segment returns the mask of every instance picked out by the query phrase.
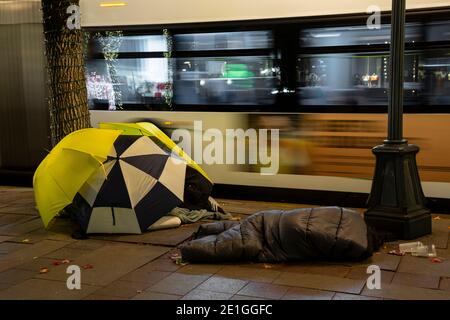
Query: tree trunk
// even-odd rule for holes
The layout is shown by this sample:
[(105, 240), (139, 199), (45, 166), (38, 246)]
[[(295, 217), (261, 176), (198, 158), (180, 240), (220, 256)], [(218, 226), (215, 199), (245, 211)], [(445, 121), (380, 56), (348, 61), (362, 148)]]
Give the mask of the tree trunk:
[(71, 132), (91, 126), (90, 121), (90, 117), (87, 99), (87, 91), (85, 73), (83, 43), (83, 34), (81, 29), (74, 28), (70, 29), (67, 25), (67, 21), (71, 15), (67, 11), (68, 7), (72, 5), (79, 5), (79, 0), (42, 0), (43, 21), (44, 27), (47, 63), (49, 79), (49, 99), (48, 101), (50, 113), (51, 141), (54, 146), (64, 137)]

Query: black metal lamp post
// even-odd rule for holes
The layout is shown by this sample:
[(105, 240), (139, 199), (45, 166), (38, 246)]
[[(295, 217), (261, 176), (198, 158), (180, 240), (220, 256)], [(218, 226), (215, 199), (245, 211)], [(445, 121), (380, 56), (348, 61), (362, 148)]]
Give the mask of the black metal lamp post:
[(365, 215), (365, 219), (368, 225), (377, 229), (390, 232), (398, 239), (412, 239), (431, 233), (431, 217), (430, 212), (425, 205), (426, 200), (422, 189), (416, 161), (416, 155), (419, 151), (419, 147), (408, 143), (403, 137), (403, 95), (405, 22), (406, 8), (405, 0), (392, 0), (390, 62), (390, 76), (388, 122), (388, 138), (383, 145), (378, 146), (373, 149), (376, 159), (376, 167), (370, 196), (368, 202), (369, 208)]

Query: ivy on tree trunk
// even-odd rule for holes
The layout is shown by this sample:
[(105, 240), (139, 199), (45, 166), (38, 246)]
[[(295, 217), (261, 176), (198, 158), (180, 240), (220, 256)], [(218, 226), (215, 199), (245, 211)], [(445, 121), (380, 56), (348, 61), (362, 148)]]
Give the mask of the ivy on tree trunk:
[(67, 11), (68, 7), (72, 5), (79, 5), (79, 0), (42, 0), (43, 23), (44, 27), (46, 53), (49, 82), (49, 97), (48, 101), (50, 113), (51, 139), (53, 145), (57, 144), (60, 140), (70, 133), (77, 130), (90, 127), (90, 117), (87, 98), (87, 91), (85, 75), (83, 33), (81, 29), (71, 28), (67, 28), (67, 21), (70, 15)]

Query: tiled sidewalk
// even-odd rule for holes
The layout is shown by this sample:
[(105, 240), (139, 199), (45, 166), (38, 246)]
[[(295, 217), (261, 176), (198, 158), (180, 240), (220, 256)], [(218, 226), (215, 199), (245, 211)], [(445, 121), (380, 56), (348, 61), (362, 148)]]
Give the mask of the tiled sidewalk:
[[(44, 230), (36, 210), (31, 189), (24, 189), (0, 187), (0, 299), (207, 299), (433, 299), (450, 299), (450, 258), (449, 237), (450, 216), (433, 216), (433, 234), (419, 240), (427, 244), (435, 244), (438, 249), (438, 255), (443, 258), (443, 263), (434, 263), (428, 259), (405, 256), (401, 257), (386, 254), (396, 244), (389, 244), (370, 259), (361, 263), (330, 263), (258, 264), (245, 263), (217, 265), (193, 265), (179, 266), (173, 263), (168, 255), (172, 252), (196, 230), (198, 224), (136, 236), (96, 236), (86, 240), (78, 241), (71, 238), (69, 223), (63, 219), (57, 219), (50, 230)], [(244, 216), (261, 210), (306, 207), (305, 205), (222, 200), (221, 204), (235, 216)], [(66, 259), (82, 268), (82, 290), (68, 290), (66, 286), (66, 265), (59, 262)], [(366, 267), (372, 264), (379, 265), (382, 270), (382, 290), (368, 290), (365, 284), (367, 278)], [(48, 268), (47, 272), (41, 273), (42, 268)]]

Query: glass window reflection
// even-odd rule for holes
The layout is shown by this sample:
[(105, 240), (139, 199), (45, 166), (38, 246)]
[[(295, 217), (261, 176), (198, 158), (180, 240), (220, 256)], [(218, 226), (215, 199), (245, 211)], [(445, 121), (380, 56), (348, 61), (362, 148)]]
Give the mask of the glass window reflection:
[(88, 96), (91, 109), (114, 109), (118, 105), (117, 96), (118, 91), (120, 94), (121, 102), (124, 106), (140, 104), (145, 105), (161, 104), (164, 103), (164, 96), (168, 79), (168, 62), (166, 58), (153, 58), (149, 59), (118, 59), (115, 64), (117, 83), (111, 80), (111, 73), (105, 60), (91, 60), (87, 62), (87, 74)]
[[(306, 29), (301, 31), (300, 36), (300, 45), (309, 47), (342, 46), (361, 45), (390, 44), (391, 25), (381, 25), (381, 29), (369, 29), (364, 25), (360, 26), (352, 26), (340, 27), (320, 28)], [(406, 25), (405, 41), (411, 43), (423, 41), (423, 33), (421, 24), (413, 24), (411, 23)]]
[[(150, 52), (165, 52), (168, 48), (167, 43), (167, 39), (162, 35), (128, 35), (124, 36), (118, 37), (119, 47), (116, 52), (123, 53), (130, 53), (135, 52), (139, 53)], [(104, 47), (101, 42), (101, 38), (102, 37), (98, 36), (93, 38), (91, 46), (94, 53), (104, 53)], [(110, 41), (115, 39), (109, 39)], [(115, 38), (113, 37), (107, 37), (110, 38)]]
[[(389, 53), (379, 54), (335, 54), (298, 56), (299, 103), (303, 105), (387, 105), (388, 99), (387, 91), (389, 86)], [(423, 90), (423, 76), (419, 69), (420, 56), (416, 54), (408, 54), (405, 58), (405, 104), (417, 104), (419, 96)]]
[(273, 44), (272, 36), (270, 31), (249, 31), (247, 32), (230, 32), (208, 33), (182, 34), (178, 34), (174, 35), (175, 50), (180, 51), (191, 51), (214, 50), (227, 50), (250, 49), (262, 49), (271, 48)]
[(229, 57), (189, 58), (180, 58), (176, 59), (176, 70), (174, 78), (174, 101), (178, 104), (259, 104), (264, 105), (274, 103), (274, 98), (273, 91), (276, 86), (276, 71), (273, 63), (272, 58), (263, 56), (252, 56), (250, 57)]

